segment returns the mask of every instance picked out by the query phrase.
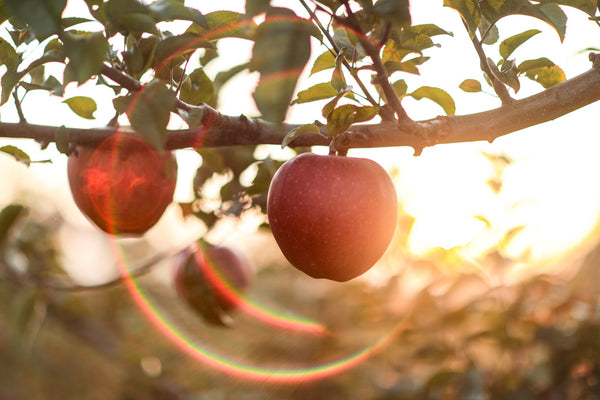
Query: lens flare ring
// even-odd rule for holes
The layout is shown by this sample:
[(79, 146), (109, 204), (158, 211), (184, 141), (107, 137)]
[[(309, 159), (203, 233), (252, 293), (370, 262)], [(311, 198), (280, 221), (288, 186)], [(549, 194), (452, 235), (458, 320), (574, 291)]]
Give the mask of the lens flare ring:
[[(278, 383), (300, 383), (330, 377), (356, 367), (380, 350), (403, 328), (406, 318), (402, 319), (397, 326), (374, 343), (348, 355), (334, 360), (303, 367), (292, 367), (287, 365), (269, 366), (261, 366), (228, 358), (196, 342), (175, 326), (150, 298), (127, 264), (122, 248), (117, 240), (112, 240), (113, 246), (119, 268), (129, 292), (141, 310), (160, 332), (181, 350), (209, 367), (230, 375), (254, 381)], [(279, 329), (285, 329), (307, 334), (322, 335), (333, 335), (322, 324), (300, 317), (282, 313), (248, 298), (243, 299), (232, 289), (226, 294), (238, 303), (239, 309), (254, 318), (254, 320)], [(217, 38), (221, 34), (233, 29), (242, 28), (252, 22), (244, 21), (237, 24), (228, 25), (199, 36), (162, 62), (155, 70), (158, 77), (162, 69), (167, 67), (176, 56), (197, 48), (200, 42)], [(211, 113), (203, 116), (202, 123), (188, 141), (194, 148), (201, 148), (214, 117)], [(213, 268), (209, 266), (210, 278), (223, 289), (232, 285), (227, 285)], [(283, 79), (297, 75), (297, 70), (276, 75), (270, 79)], [(127, 111), (133, 111), (142, 97), (138, 94), (134, 96)], [(274, 21), (286, 20), (286, 17), (277, 17)]]
[[(380, 350), (404, 327), (404, 319), (390, 332), (371, 345), (349, 355), (336, 360), (305, 367), (273, 366), (269, 367), (256, 365), (231, 359), (195, 342), (187, 336), (170, 321), (167, 316), (161, 313), (158, 308), (144, 291), (139, 281), (132, 276), (124, 257), (118, 257), (120, 271), (124, 278), (124, 282), (133, 298), (144, 314), (156, 327), (159, 331), (182, 351), (211, 368), (233, 376), (249, 380), (274, 383), (297, 383), (322, 379), (336, 375), (356, 367)], [(275, 325), (283, 326), (282, 317), (270, 314), (264, 310), (260, 310), (261, 315), (264, 319), (279, 320)], [(117, 242), (115, 242), (115, 252), (120, 253)], [(253, 308), (259, 311), (259, 305), (253, 303)]]

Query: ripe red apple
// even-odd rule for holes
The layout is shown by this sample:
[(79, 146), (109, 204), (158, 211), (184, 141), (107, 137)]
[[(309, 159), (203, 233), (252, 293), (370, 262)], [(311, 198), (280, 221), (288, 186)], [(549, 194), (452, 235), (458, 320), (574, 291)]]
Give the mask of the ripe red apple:
[(131, 134), (120, 133), (107, 138), (96, 148), (78, 146), (68, 159), (68, 178), (74, 201), (83, 214), (104, 231), (111, 234), (143, 234), (159, 220), (167, 206), (171, 203), (175, 187), (177, 172), (177, 164), (173, 153), (168, 151), (158, 152), (141, 139)]
[(227, 323), (227, 316), (222, 313), (236, 309), (243, 303), (242, 294), (250, 284), (252, 269), (250, 263), (241, 253), (227, 246), (217, 246), (202, 242), (181, 252), (176, 260), (174, 281), (177, 292), (188, 304), (209, 322), (223, 325)]
[(370, 159), (339, 156), (327, 156), (310, 153), (303, 153), (287, 161), (275, 174), (269, 187), (267, 210), (269, 224), (278, 245), (289, 262), (298, 269), (315, 278), (325, 278), (342, 282), (355, 278), (370, 269), (383, 254), (391, 241), (397, 221), (398, 203), (396, 192), (390, 177), (380, 165)]

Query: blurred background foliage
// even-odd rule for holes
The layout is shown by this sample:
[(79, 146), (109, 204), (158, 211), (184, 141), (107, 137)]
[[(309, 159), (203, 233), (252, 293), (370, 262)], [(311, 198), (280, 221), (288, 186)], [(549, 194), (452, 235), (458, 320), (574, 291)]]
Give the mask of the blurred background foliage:
[(507, 258), (503, 250), (504, 240), (477, 261), (461, 259), (456, 249), (434, 251), (418, 258), (403, 250), (412, 218), (402, 213), (396, 244), (377, 269), (387, 277), (376, 282), (359, 279), (343, 284), (314, 280), (282, 263), (261, 266), (247, 295), (253, 303), (318, 322), (328, 331), (323, 336), (271, 326), (241, 309), (232, 315), (235, 324), (230, 329), (207, 324), (178, 298), (170, 280), (172, 260), (168, 258), (148, 269), (136, 281), (159, 314), (164, 316), (186, 339), (222, 357), (254, 366), (272, 366), (283, 369), (296, 368), (311, 368), (348, 358), (384, 339), (382, 346), (373, 348), (367, 358), (325, 378), (287, 383), (269, 382), (267, 378), (249, 379), (217, 370), (181, 350), (150, 322), (126, 285), (119, 280), (97, 290), (76, 285), (62, 269), (54, 235), (62, 222), (60, 216), (39, 220), (34, 211), (11, 205), (2, 211), (0, 282), (0, 399), (262, 399), (267, 395), (275, 399), (592, 399), (600, 398), (600, 280), (598, 276), (600, 245), (592, 245), (566, 259), (560, 273), (528, 273), (514, 279), (514, 270), (528, 267), (524, 260)]

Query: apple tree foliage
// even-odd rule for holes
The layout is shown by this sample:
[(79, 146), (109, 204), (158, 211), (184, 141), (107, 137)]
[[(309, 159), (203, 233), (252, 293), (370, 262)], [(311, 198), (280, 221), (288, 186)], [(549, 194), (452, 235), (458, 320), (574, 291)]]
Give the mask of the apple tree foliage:
[[(24, 127), (26, 116), (21, 114), (20, 124), (0, 123), (2, 137), (31, 137), (44, 146), (53, 141), (59, 150), (68, 154), (76, 143), (91, 143), (125, 122), (155, 147), (193, 147), (204, 158), (193, 182), (197, 200), (184, 208), (210, 226), (225, 214), (237, 215), (254, 206), (264, 208), (269, 181), (281, 163), (268, 157), (260, 159), (255, 158), (256, 144), (279, 143), (300, 148), (317, 144), (356, 148), (379, 142), (367, 135), (363, 142), (353, 143), (350, 129), (370, 121), (373, 127), (392, 123), (399, 130), (396, 139), (421, 136), (401, 104), (406, 98), (427, 99), (437, 103), (449, 119), (456, 111), (455, 101), (444, 89), (432, 86), (409, 87), (404, 78), (409, 74), (419, 74), (419, 68), (436, 55), (438, 37), (453, 37), (453, 32), (432, 23), (412, 25), (408, 0), (317, 1), (297, 0), (293, 9), (270, 5), (269, 0), (248, 0), (244, 14), (230, 11), (208, 12), (177, 0), (142, 2), (135, 0), (81, 0), (88, 12), (78, 17), (62, 17), (67, 1), (5, 0), (0, 3), (0, 20), (6, 33), (0, 41), (0, 62), (4, 71), (1, 80), (1, 105), (14, 100), (18, 107), (28, 91), (45, 90), (61, 98), (79, 116), (93, 120), (97, 106), (93, 97), (64, 95), (68, 84), (90, 82), (113, 89), (114, 118), (107, 128), (83, 131), (65, 127)], [(483, 79), (476, 76), (463, 81), (459, 88), (474, 93), (491, 86), (504, 106), (514, 101), (509, 92), (518, 93), (523, 79), (538, 81), (543, 91), (566, 80), (563, 70), (548, 57), (515, 60), (513, 52), (541, 31), (524, 27), (523, 32), (508, 37), (498, 30), (497, 22), (513, 15), (526, 15), (546, 22), (563, 41), (568, 26), (564, 7), (572, 7), (596, 19), (597, 4), (591, 0), (533, 1), (508, 1), (444, 0), (444, 6), (454, 9), (461, 17), (480, 61)], [(215, 110), (222, 86), (233, 77), (244, 72), (259, 74), (252, 96), (261, 115), (256, 118), (223, 116)], [(254, 42), (251, 58), (209, 77), (204, 69), (219, 56), (219, 39), (237, 38)], [(205, 183), (218, 173), (231, 176), (221, 190), (222, 204), (211, 210), (199, 206)], [(307, 116), (307, 124), (284, 124), (290, 105), (325, 100), (321, 115)], [(303, 69), (322, 76), (324, 81), (307, 87), (297, 85)], [(166, 125), (174, 114), (182, 118), (190, 129), (180, 132), (169, 130)], [(30, 162), (28, 154), (11, 144), (0, 149), (23, 162)], [(257, 173), (251, 185), (240, 182), (240, 176), (251, 166)], [(168, 21), (182, 21), (187, 28), (181, 32), (171, 33)], [(413, 145), (417, 151), (439, 141), (421, 138), (421, 144)], [(486, 54), (493, 44), (501, 57)], [(64, 65), (58, 74), (47, 66)], [(490, 139), (494, 137), (467, 138), (463, 140)]]

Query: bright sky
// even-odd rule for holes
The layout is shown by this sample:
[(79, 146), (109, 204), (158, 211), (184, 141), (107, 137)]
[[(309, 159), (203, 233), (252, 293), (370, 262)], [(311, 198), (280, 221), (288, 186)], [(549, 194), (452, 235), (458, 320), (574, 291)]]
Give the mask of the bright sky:
[[(509, 250), (515, 256), (529, 248), (534, 259), (553, 257), (567, 251), (591, 232), (599, 219), (600, 191), (595, 174), (600, 170), (600, 157), (596, 157), (600, 139), (596, 131), (593, 115), (600, 110), (600, 104), (594, 104), (557, 120), (509, 135), (494, 142), (437, 146), (426, 150), (418, 157), (412, 156), (412, 149), (398, 148), (353, 150), (350, 155), (371, 156), (387, 168), (397, 168), (399, 195), (403, 209), (417, 219), (410, 236), (411, 251), (424, 253), (433, 248), (466, 245), (470, 255), (477, 256), (501, 237), (507, 229), (521, 225), (526, 227), (517, 236)], [(434, 23), (454, 33), (454, 37), (437, 36), (434, 40), (442, 45), (426, 52), (433, 59), (421, 67), (421, 76), (404, 76), (411, 91), (422, 85), (438, 86), (449, 92), (456, 101), (458, 115), (495, 108), (501, 103), (489, 94), (470, 94), (462, 92), (457, 86), (465, 79), (472, 78), (483, 81), (474, 52), (458, 16), (453, 10), (442, 7), (442, 0), (412, 0), (411, 7), (414, 23)], [(599, 28), (578, 11), (567, 9), (569, 20), (565, 42), (561, 46), (557, 34), (547, 25), (532, 18), (510, 18), (500, 22), (501, 39), (526, 29), (535, 28), (544, 31), (516, 51), (513, 56), (519, 60), (547, 56), (564, 69), (568, 78), (590, 69), (590, 63), (582, 49), (600, 46), (593, 38), (598, 37)], [(77, 222), (80, 232), (88, 228), (87, 222), (76, 211), (69, 197), (65, 171), (66, 157), (47, 151), (41, 157), (52, 157), (55, 164), (40, 164), (27, 169), (4, 157), (0, 157), (0, 171), (7, 173), (3, 180), (14, 183), (13, 192), (6, 190), (0, 194), (0, 204), (5, 204), (15, 197), (44, 198), (43, 203), (57, 207)], [(98, 92), (94, 87), (98, 108), (96, 121), (86, 121), (74, 115), (61, 101), (40, 91), (30, 92), (25, 103), (25, 113), (30, 123), (88, 127), (104, 125), (112, 116), (110, 109), (111, 91)], [(257, 115), (250, 96), (257, 76), (235, 78), (223, 91), (219, 108), (225, 114)], [(212, 63), (208, 72), (212, 74), (250, 56), (251, 43), (233, 39), (220, 43), (222, 58)], [(508, 155), (515, 161), (504, 171), (504, 190), (495, 196), (486, 183), (493, 175), (493, 168), (482, 152)], [(403, 104), (414, 119), (431, 119), (442, 112), (438, 106), (427, 101), (406, 100)], [(320, 117), (323, 103), (294, 106), (288, 117), (291, 122), (308, 122)], [(189, 200), (188, 182), (194, 169), (181, 166), (182, 175), (177, 194), (179, 200)], [(542, 89), (540, 85), (523, 81), (521, 90), (516, 97), (524, 97)], [(13, 106), (11, 102), (0, 109), (3, 121), (17, 121)], [(305, 87), (328, 79), (329, 72), (321, 72), (300, 84)], [(193, 152), (179, 152), (179, 160), (191, 166), (199, 161)], [(202, 2), (203, 12), (222, 9), (225, 2)], [(90, 85), (79, 88), (71, 87), (68, 95), (90, 94)], [(243, 10), (243, 0), (227, 0), (226, 5), (233, 10)], [(96, 254), (104, 253), (109, 245), (107, 238), (97, 244)], [(38, 147), (35, 143), (23, 142), (18, 145), (33, 153)], [(175, 225), (162, 224), (160, 228), (171, 233), (178, 232)], [(482, 216), (492, 223), (492, 230), (474, 216)], [(496, 50), (488, 49), (491, 58), (498, 59)], [(273, 2), (290, 7), (292, 1)], [(174, 242), (184, 239), (176, 234), (171, 237)], [(316, 50), (314, 58), (323, 51)], [(0, 144), (11, 143), (3, 139)], [(298, 12), (304, 14), (300, 6)]]

